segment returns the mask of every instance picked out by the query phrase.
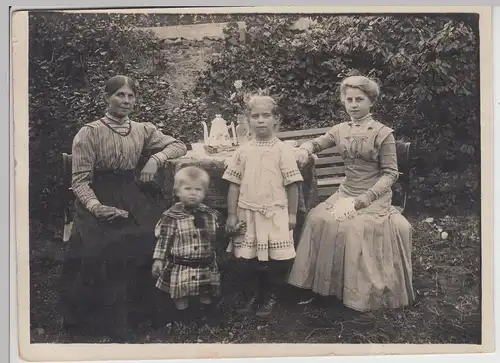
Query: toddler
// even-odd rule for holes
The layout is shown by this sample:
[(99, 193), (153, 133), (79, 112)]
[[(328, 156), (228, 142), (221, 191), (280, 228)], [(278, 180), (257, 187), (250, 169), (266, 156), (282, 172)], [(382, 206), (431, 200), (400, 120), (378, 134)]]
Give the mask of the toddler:
[(169, 294), (178, 310), (186, 310), (189, 306), (189, 297), (196, 296), (203, 305), (210, 305), (215, 297), (219, 295), (220, 287), (220, 273), (216, 262), (215, 249), (215, 243), (218, 237), (219, 213), (215, 210), (202, 203), (206, 195), (210, 179), (206, 171), (195, 166), (189, 166), (179, 170), (174, 177), (174, 189), (179, 201), (166, 211), (156, 225), (155, 232), (157, 242), (153, 257), (152, 274), (157, 278), (156, 287)]

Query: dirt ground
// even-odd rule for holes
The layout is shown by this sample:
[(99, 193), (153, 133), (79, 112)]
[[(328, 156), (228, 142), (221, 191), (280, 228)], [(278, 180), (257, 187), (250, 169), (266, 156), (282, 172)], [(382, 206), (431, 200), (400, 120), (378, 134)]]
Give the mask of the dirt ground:
[[(425, 222), (425, 217), (407, 217), (414, 228), (413, 269), (413, 278), (417, 301), (411, 306), (403, 309), (358, 313), (343, 307), (339, 302), (331, 299), (320, 304), (297, 305), (287, 294), (292, 293), (285, 284), (279, 305), (271, 319), (264, 320), (249, 316), (239, 316), (233, 310), (238, 281), (233, 278), (234, 274), (227, 270), (223, 275), (223, 297), (219, 303), (224, 315), (217, 326), (209, 325), (202, 319), (188, 323), (172, 323), (155, 330), (147, 326), (141, 326), (130, 333), (129, 343), (352, 343), (481, 344), (481, 307), (480, 295), (481, 275), (479, 217), (449, 217), (436, 220), (431, 224)], [(57, 311), (57, 296), (55, 289), (60, 269), (59, 263), (44, 259), (33, 259), (31, 266), (32, 285), (31, 296), (31, 339), (33, 343), (64, 343), (69, 341), (59, 328), (60, 317)], [(442, 241), (437, 230), (440, 227), (449, 234), (448, 239)], [(104, 342), (103, 337), (96, 336), (80, 342)]]

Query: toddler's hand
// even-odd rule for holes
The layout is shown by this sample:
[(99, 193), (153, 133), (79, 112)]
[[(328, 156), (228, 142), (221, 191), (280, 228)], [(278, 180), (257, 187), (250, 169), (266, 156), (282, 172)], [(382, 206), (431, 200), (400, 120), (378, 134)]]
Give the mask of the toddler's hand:
[(155, 260), (153, 263), (152, 268), (152, 273), (153, 277), (158, 278), (162, 272), (163, 270), (163, 261), (159, 260)]
[(293, 230), (296, 226), (297, 221), (296, 220), (296, 215), (294, 214), (289, 214), (288, 218), (289, 220), (289, 230)]
[(226, 222), (226, 231), (228, 234), (232, 234), (236, 232), (237, 230), (238, 219), (237, 218), (235, 215), (229, 215)]

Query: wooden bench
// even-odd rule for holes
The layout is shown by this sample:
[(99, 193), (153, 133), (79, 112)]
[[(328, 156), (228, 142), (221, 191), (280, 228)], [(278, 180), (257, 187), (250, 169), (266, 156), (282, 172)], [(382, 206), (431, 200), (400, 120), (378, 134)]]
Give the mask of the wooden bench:
[[(336, 192), (345, 177), (345, 169), (343, 161), (337, 147), (334, 147), (324, 150), (316, 155), (315, 161), (318, 190), (318, 197), (320, 202), (325, 200)], [(411, 143), (398, 140), (396, 142), (399, 177), (398, 181), (392, 187), (393, 193), (392, 204), (397, 207), (402, 213), (405, 208), (409, 191), (411, 175), (410, 154)], [(284, 141), (289, 140), (295, 140), (299, 145), (326, 133), (331, 127), (303, 130), (286, 131), (278, 133), (277, 137)]]

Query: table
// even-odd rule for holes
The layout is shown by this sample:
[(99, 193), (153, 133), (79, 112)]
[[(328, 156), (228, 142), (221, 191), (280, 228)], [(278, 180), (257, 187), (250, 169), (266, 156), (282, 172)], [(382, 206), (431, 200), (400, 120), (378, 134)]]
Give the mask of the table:
[[(217, 209), (227, 209), (227, 197), (229, 185), (228, 182), (222, 179), (225, 170), (228, 162), (234, 153), (234, 151), (230, 152), (223, 152), (215, 154), (197, 153), (191, 150), (184, 156), (179, 158), (168, 160), (168, 167), (171, 180), (173, 180), (173, 174), (181, 168), (188, 166), (196, 166), (202, 168), (207, 171), (211, 178), (209, 189), (205, 201), (208, 206)], [(316, 206), (318, 197), (314, 158), (312, 156), (309, 160), (300, 170), (304, 180), (299, 187), (299, 199), (298, 212), (307, 214), (312, 207)]]

